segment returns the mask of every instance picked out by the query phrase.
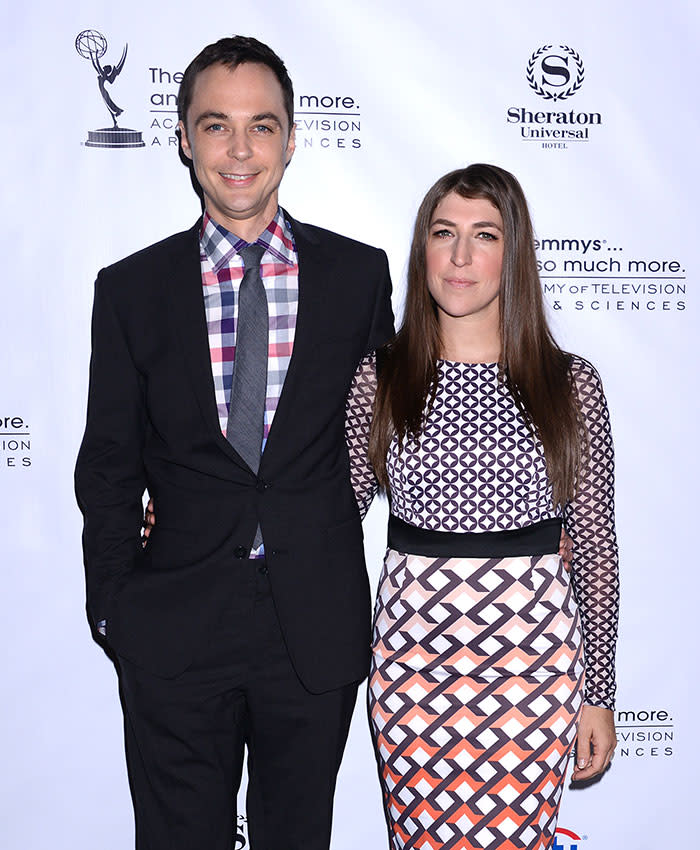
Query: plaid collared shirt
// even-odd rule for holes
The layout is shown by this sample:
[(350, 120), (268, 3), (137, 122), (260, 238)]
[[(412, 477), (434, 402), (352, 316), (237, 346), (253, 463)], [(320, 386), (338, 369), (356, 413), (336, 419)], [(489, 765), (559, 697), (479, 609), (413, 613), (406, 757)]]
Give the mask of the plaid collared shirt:
[[(244, 271), (244, 264), (239, 252), (247, 243), (217, 224), (205, 212), (200, 233), (200, 260), (212, 369), (220, 426), (225, 436), (235, 356), (239, 290)], [(261, 263), (261, 275), (268, 302), (269, 326), (267, 388), (263, 440), (264, 448), (277, 407), (293, 350), (298, 304), (298, 260), (291, 230), (279, 207), (274, 218), (255, 243), (265, 247)]]

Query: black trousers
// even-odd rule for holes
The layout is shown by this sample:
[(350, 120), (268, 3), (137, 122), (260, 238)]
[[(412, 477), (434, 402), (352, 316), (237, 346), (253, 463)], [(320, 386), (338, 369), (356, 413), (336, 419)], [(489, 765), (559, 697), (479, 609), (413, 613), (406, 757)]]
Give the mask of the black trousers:
[(250, 850), (328, 850), (335, 785), (357, 694), (357, 683), (321, 695), (310, 694), (302, 685), (292, 667), (279, 626), (265, 566), (252, 560), (243, 582), (237, 579), (228, 612), (214, 630), (207, 650), (180, 676), (168, 680), (155, 677), (120, 658), (120, 681), (124, 708), (127, 763), (135, 813), (137, 850), (231, 850), (235, 847), (236, 795), (241, 779), (244, 751), (247, 745), (249, 781), (247, 807)]

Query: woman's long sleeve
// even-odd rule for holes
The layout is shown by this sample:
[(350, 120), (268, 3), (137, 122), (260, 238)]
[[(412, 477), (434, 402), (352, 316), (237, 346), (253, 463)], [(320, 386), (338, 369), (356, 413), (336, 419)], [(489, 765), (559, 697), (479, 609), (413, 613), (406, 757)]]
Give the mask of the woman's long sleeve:
[(590, 363), (574, 356), (571, 369), (580, 407), (582, 424), (586, 428), (582, 461), (579, 471), (576, 496), (566, 510), (566, 527), (574, 542), (573, 585), (579, 607), (583, 632), (586, 678), (584, 696), (585, 704), (613, 709), (615, 692), (615, 657), (619, 604), (618, 550), (615, 529), (614, 506), (614, 454), (608, 409), (599, 375)]
[(376, 357), (374, 353), (363, 358), (354, 376), (346, 404), (346, 421), (345, 432), (350, 461), (351, 481), (361, 516), (364, 517), (378, 489), (378, 484), (368, 458), (369, 436), (377, 384), (376, 365)]

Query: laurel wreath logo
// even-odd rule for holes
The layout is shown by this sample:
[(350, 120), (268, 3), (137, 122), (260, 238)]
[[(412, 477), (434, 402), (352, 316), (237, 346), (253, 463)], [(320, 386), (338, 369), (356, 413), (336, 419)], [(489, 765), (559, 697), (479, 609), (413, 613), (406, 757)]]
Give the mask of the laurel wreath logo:
[(559, 48), (573, 58), (577, 71), (576, 78), (572, 85), (562, 91), (553, 92), (545, 89), (535, 80), (535, 68), (538, 60), (541, 55), (552, 49), (553, 45), (544, 45), (532, 54), (527, 65), (526, 78), (531, 88), (539, 95), (545, 99), (556, 101), (565, 99), (576, 93), (580, 88), (584, 80), (584, 67), (580, 56), (577, 52), (565, 45), (559, 45)]

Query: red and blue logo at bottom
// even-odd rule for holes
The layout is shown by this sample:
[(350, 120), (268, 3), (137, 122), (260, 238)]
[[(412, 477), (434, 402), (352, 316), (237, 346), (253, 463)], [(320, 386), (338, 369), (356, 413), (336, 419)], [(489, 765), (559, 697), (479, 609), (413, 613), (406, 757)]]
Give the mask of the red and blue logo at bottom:
[(555, 838), (553, 850), (582, 850), (582, 842), (586, 840), (571, 830), (559, 826), (555, 831)]

